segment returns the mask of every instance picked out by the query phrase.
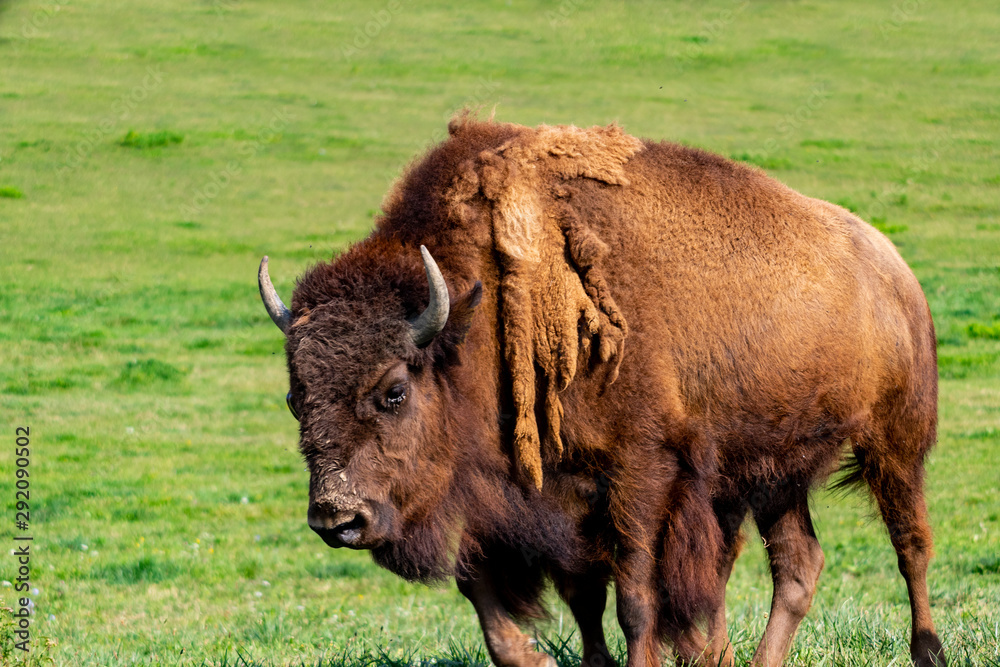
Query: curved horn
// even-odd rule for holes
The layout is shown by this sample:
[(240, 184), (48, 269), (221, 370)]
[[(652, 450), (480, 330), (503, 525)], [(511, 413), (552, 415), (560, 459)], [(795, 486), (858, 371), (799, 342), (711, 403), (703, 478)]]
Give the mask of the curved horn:
[(450, 300), (447, 285), (437, 265), (426, 247), (421, 244), (420, 248), (430, 290), (429, 304), (416, 320), (412, 321), (412, 338), (415, 345), (422, 348), (429, 344), (433, 339), (444, 327), (448, 318), (450, 306)]
[(267, 311), (272, 320), (283, 333), (287, 333), (291, 322), (291, 311), (287, 308), (278, 295), (272, 283), (268, 273), (268, 257), (264, 256), (260, 264), (258, 275), (258, 282), (260, 295)]

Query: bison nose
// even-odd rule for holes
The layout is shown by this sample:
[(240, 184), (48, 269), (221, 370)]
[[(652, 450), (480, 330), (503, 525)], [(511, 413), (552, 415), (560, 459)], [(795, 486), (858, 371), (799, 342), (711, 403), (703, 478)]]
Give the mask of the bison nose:
[(372, 523), (372, 518), (368, 510), (364, 507), (348, 510), (342, 510), (334, 512), (325, 512), (311, 505), (308, 516), (309, 526), (330, 546), (336, 548), (345, 546), (355, 548), (364, 548), (365, 536)]

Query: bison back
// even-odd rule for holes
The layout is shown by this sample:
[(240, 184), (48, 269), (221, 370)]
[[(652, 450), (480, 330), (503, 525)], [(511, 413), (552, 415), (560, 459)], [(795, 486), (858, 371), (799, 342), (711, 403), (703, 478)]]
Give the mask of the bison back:
[[(802, 444), (838, 442), (872, 426), (873, 415), (903, 403), (933, 422), (936, 405), (936, 365), (933, 326), (920, 286), (891, 243), (879, 232), (843, 208), (801, 195), (755, 169), (705, 152), (671, 144), (648, 143), (627, 165), (628, 185), (614, 186), (582, 180), (572, 199), (575, 210), (611, 248), (602, 270), (631, 329), (616, 391), (619, 397), (662, 396), (687, 418), (699, 422), (727, 456), (757, 461), (756, 475), (780, 469), (783, 476), (795, 474), (785, 457), (795, 449), (803, 474), (812, 474), (818, 464)], [(826, 450), (815, 456), (830, 458)]]

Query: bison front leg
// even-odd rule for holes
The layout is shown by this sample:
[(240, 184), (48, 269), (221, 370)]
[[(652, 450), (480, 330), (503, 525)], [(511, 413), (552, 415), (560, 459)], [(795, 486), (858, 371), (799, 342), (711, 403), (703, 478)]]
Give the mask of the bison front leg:
[(691, 629), (684, 641), (686, 645), (696, 647), (702, 645), (707, 641), (708, 649), (705, 654), (705, 662), (714, 667), (731, 667), (734, 663), (734, 653), (727, 629), (725, 602), (725, 592), (733, 567), (742, 547), (741, 527), (746, 516), (747, 506), (742, 501), (730, 502), (718, 501), (714, 506), (715, 511), (722, 534), (722, 549), (718, 572), (717, 593), (717, 604), (708, 616), (707, 633), (707, 640), (703, 640), (697, 629)]
[(474, 607), (483, 632), (486, 645), (493, 662), (498, 667), (556, 667), (556, 662), (551, 656), (534, 650), (535, 642), (520, 630), (503, 604), (493, 581), (486, 574), (478, 573), (470, 578), (458, 579), (459, 591), (468, 598)]
[(678, 642), (677, 664), (701, 663), (713, 667), (731, 667), (735, 664), (734, 651), (728, 635), (725, 604), (725, 590), (741, 546), (737, 535), (733, 542), (727, 542), (719, 568), (718, 591), (720, 601), (709, 614), (707, 625), (707, 637), (697, 626), (689, 628)]
[(617, 487), (612, 485), (611, 509), (633, 523), (629, 533), (621, 536), (615, 572), (618, 589), (619, 620), (628, 645), (628, 667), (645, 667), (660, 664), (661, 638), (672, 641), (677, 662), (685, 664), (717, 664), (707, 640), (696, 626), (721, 605), (718, 568), (721, 558), (722, 536), (709, 493), (708, 477), (713, 468), (704, 460), (706, 447), (697, 434), (689, 434), (688, 439), (674, 438), (676, 450), (666, 452), (675, 459), (660, 458), (661, 466), (647, 459), (634, 469), (622, 473)]
[(725, 592), (732, 570), (735, 561), (739, 553), (740, 546), (738, 541), (728, 545), (724, 553), (719, 572), (719, 591), (720, 601), (709, 617), (708, 626), (708, 638), (710, 649), (709, 664), (721, 667), (728, 667), (734, 665), (734, 653), (727, 629), (725, 601)]
[(606, 605), (609, 574), (605, 572), (590, 572), (582, 576), (554, 575), (555, 582), (561, 596), (568, 604), (580, 629), (583, 648), (582, 667), (617, 667), (608, 649), (603, 626), (603, 616)]
[(625, 637), (628, 656), (627, 667), (656, 667), (660, 666), (661, 643), (658, 636), (657, 619), (659, 604), (656, 593), (656, 563), (647, 550), (635, 549), (620, 555), (617, 563), (616, 584), (618, 621)]

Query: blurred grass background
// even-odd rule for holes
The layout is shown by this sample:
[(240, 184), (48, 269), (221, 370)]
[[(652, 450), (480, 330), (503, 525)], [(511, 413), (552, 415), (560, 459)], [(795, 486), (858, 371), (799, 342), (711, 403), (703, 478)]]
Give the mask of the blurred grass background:
[[(426, 659), (467, 665), (486, 661), (472, 607), (450, 586), (435, 590), (406, 584), (372, 565), (364, 554), (327, 550), (305, 525), (307, 478), (296, 450), (296, 425), (286, 410), (282, 339), (259, 303), (254, 274), (261, 255), (270, 254), (273, 279), (286, 300), (297, 274), (367, 234), (381, 197), (406, 163), (445, 135), (446, 120), (467, 105), (518, 123), (622, 124), (632, 134), (689, 143), (759, 165), (797, 190), (850, 207), (888, 234), (923, 283), (938, 327), (941, 383), (941, 441), (928, 464), (928, 497), (938, 552), (930, 571), (931, 603), (953, 664), (1000, 664), (1000, 79), (1000, 15), (993, 2), (631, 2), (580, 1), (491, 3), (186, 1), (15, 0), (0, 6), (0, 387), (7, 444), (0, 447), (4, 508), (0, 541), (12, 545), (14, 427), (31, 427), (35, 661), (65, 665), (406, 664)], [(814, 605), (793, 647), (790, 664), (885, 665), (907, 663), (909, 605), (888, 539), (863, 500), (816, 494), (813, 507), (828, 561)], [(771, 587), (758, 537), (737, 564), (728, 597), (731, 633), (741, 659), (748, 659), (766, 620)], [(579, 647), (566, 609), (553, 601), (553, 620), (536, 628), (568, 667)], [(8, 614), (0, 629), (0, 661), (13, 662)], [(1, 587), (0, 607), (14, 607), (13, 588)], [(14, 579), (8, 559), (0, 577)]]

